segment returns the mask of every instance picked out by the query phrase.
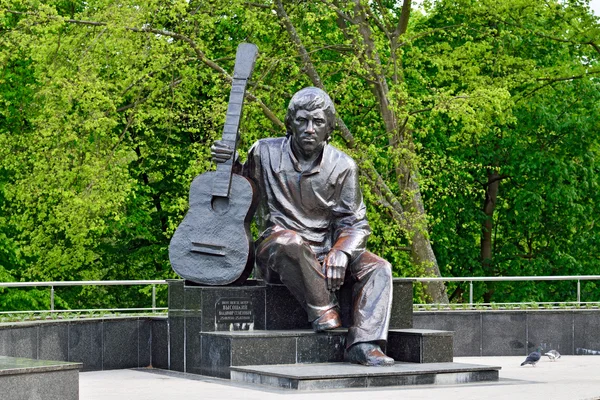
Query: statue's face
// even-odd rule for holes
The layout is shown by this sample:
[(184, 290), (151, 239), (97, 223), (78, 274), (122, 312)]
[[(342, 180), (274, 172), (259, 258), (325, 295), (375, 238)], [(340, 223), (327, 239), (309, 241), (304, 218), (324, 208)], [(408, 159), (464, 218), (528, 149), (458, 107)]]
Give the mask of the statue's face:
[(325, 114), (322, 109), (317, 109), (310, 111), (299, 109), (296, 114), (291, 124), (292, 132), (292, 138), (296, 148), (305, 156), (310, 156), (322, 150), (330, 133)]

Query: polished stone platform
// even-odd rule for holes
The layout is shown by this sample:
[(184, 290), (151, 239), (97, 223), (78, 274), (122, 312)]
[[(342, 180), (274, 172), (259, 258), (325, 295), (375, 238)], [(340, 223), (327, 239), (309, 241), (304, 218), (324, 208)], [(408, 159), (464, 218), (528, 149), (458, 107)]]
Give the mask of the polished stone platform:
[[(341, 361), (343, 355), (346, 330), (340, 330), (336, 333), (315, 335), (312, 331), (306, 313), (284, 285), (265, 285), (263, 281), (250, 280), (240, 286), (199, 286), (183, 280), (169, 280), (169, 307), (168, 326), (169, 350), (168, 369), (177, 371), (225, 378), (229, 378), (229, 365), (240, 365), (265, 364), (267, 359), (274, 363), (309, 362)], [(392, 308), (390, 324), (391, 329), (412, 329), (412, 281), (408, 279), (394, 279)], [(344, 286), (337, 294), (340, 304), (343, 326), (351, 326), (351, 287)], [(245, 332), (234, 336), (230, 332)], [(256, 361), (252, 363), (251, 358), (256, 356)], [(295, 332), (306, 330), (300, 335)], [(421, 357), (415, 353), (414, 357)]]
[[(227, 331), (205, 332), (201, 334), (201, 345), (200, 358), (194, 371), (191, 365), (187, 367), (187, 372), (222, 378), (230, 378), (230, 367), (238, 366), (259, 365), (319, 363), (335, 362), (342, 363), (343, 359), (347, 329), (342, 328), (316, 334), (311, 330), (281, 330)], [(387, 354), (397, 361), (417, 363), (430, 362), (428, 363), (449, 362), (453, 361), (452, 348), (452, 332), (414, 329), (390, 329), (388, 337), (388, 347)]]
[(428, 363), (424, 364), (406, 363), (398, 363), (390, 367), (368, 367), (345, 363), (300, 364), (284, 365), (258, 365), (242, 367), (231, 367), (231, 380), (235, 382), (241, 382), (302, 391), (335, 389), (400, 386), (411, 385), (445, 385), (494, 381), (498, 381), (500, 367), (449, 362), (451, 363)]
[(29, 400), (33, 399), (56, 400), (79, 400), (79, 370), (83, 364), (79, 363), (28, 359), (23, 358), (0, 356), (0, 398), (14, 400)]

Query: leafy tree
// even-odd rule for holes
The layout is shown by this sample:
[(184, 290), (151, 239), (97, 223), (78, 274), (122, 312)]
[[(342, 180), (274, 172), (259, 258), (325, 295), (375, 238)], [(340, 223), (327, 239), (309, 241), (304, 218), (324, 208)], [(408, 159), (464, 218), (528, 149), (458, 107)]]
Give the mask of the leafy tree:
[[(373, 232), (369, 246), (394, 264), (396, 275), (478, 275), (590, 273), (597, 268), (596, 259), (580, 257), (596, 245), (595, 212), (598, 115), (598, 24), (582, 2), (472, 1), (437, 1), (419, 10), (411, 2), (319, 0), (315, 2), (154, 0), (145, 2), (0, 0), (0, 157), (0, 275), (2, 280), (148, 279), (174, 277), (168, 261), (168, 241), (186, 211), (189, 184), (196, 175), (211, 168), (209, 146), (221, 134), (237, 43), (246, 40), (257, 44), (260, 51), (244, 114), (241, 154), (258, 138), (285, 134), (282, 121), (290, 94), (308, 84), (323, 87), (332, 95), (339, 112), (339, 133), (333, 142), (357, 159)], [(125, 305), (147, 301), (147, 290), (134, 289), (118, 294), (108, 288), (66, 289), (58, 293), (67, 308), (110, 305), (116, 297)], [(485, 300), (515, 297), (530, 292), (492, 285), (478, 289)], [(435, 301), (448, 301), (443, 284), (430, 284), (417, 294)], [(462, 288), (454, 285), (451, 297), (459, 298)]]
[[(441, 103), (431, 102), (430, 115), (420, 130), (423, 142), (432, 159), (431, 179), (441, 182), (446, 190), (433, 183), (429, 193), (432, 216), (439, 213), (433, 228), (444, 240), (436, 246), (436, 252), (450, 273), (461, 275), (527, 275), (582, 274), (580, 256), (565, 242), (557, 243), (572, 236), (571, 231), (587, 224), (595, 211), (592, 199), (596, 196), (585, 177), (596, 174), (597, 136), (586, 132), (597, 131), (598, 58), (600, 51), (594, 40), (598, 32), (598, 24), (581, 4), (513, 2), (504, 4), (496, 2), (436, 2), (427, 25), (442, 32), (442, 37), (430, 36), (424, 52), (419, 48), (424, 68), (429, 70), (427, 84), (446, 95), (447, 101)], [(488, 283), (483, 300), (490, 302), (496, 285)], [(596, 234), (590, 231), (584, 242), (594, 244)], [(444, 194), (437, 200), (435, 192)], [(455, 294), (464, 291), (459, 287)]]

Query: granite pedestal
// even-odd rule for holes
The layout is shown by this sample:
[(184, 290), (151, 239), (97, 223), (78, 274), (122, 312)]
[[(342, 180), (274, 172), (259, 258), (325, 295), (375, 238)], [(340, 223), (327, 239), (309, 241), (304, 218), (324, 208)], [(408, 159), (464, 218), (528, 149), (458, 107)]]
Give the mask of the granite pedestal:
[[(331, 365), (357, 367), (343, 362), (347, 329), (351, 324), (351, 287), (342, 287), (338, 294), (342, 317), (343, 328), (321, 333), (312, 332), (306, 313), (284, 285), (266, 285), (261, 281), (250, 281), (240, 286), (213, 287), (196, 285), (180, 280), (169, 281), (169, 368), (173, 370), (248, 382), (257, 382), (298, 389), (375, 385), (380, 386), (443, 382), (466, 382), (498, 379), (497, 369), (486, 369), (481, 366), (471, 370), (466, 367), (453, 365), (453, 332), (412, 328), (412, 280), (395, 278), (393, 285), (393, 303), (386, 353), (400, 363), (391, 369), (383, 368), (394, 373), (373, 377), (363, 371), (373, 373), (382, 368), (353, 369), (361, 378), (343, 371), (330, 376), (302, 378), (307, 364), (319, 369), (329, 370)], [(272, 375), (270, 371), (286, 367), (286, 377)], [(417, 365), (426, 363), (441, 366), (423, 369)]]
[(0, 398), (14, 400), (29, 400), (33, 399), (56, 400), (79, 400), (79, 370), (83, 364), (79, 363), (39, 360), (12, 357), (0, 356)]
[[(169, 369), (184, 372), (206, 375), (208, 371), (219, 370), (218, 374), (211, 376), (224, 376), (220, 367), (213, 367), (210, 360), (222, 357), (227, 358), (227, 344), (230, 339), (226, 336), (206, 335), (211, 332), (266, 332), (290, 330), (310, 330), (311, 326), (306, 313), (284, 285), (265, 285), (262, 281), (250, 280), (239, 286), (201, 286), (182, 280), (169, 280)], [(390, 329), (406, 329), (412, 327), (412, 281), (407, 279), (395, 279), (393, 284), (394, 292)], [(344, 287), (338, 292), (343, 324), (346, 328), (352, 324), (350, 313), (351, 295), (351, 287)], [(278, 334), (264, 334), (261, 340), (275, 343), (284, 342)], [(334, 339), (341, 343), (345, 338), (345, 333)], [(277, 348), (277, 351), (287, 352), (288, 348)], [(317, 356), (313, 362), (321, 361), (323, 356)], [(325, 339), (313, 339), (317, 342)]]

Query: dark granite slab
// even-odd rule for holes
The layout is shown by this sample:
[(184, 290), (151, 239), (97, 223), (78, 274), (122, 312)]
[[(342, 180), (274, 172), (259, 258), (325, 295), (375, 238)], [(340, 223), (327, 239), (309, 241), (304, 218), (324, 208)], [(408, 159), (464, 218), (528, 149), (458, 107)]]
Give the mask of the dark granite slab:
[(427, 363), (452, 362), (453, 358), (453, 332), (447, 331), (420, 329), (390, 329), (388, 336), (387, 355), (398, 361), (417, 363)]
[(395, 278), (393, 281), (393, 296), (391, 312), (390, 329), (408, 329), (413, 327), (413, 281), (409, 279), (405, 279)]
[(498, 381), (500, 367), (473, 364), (443, 363), (416, 364), (408, 363), (397, 363), (392, 367), (376, 368), (344, 363), (324, 363), (319, 364), (269, 365), (258, 365), (243, 367), (231, 366), (231, 377), (233, 381), (258, 384), (298, 390), (317, 390), (364, 387), (414, 385), (419, 384), (453, 384), (483, 381)]
[(527, 313), (515, 311), (513, 312), (489, 312), (481, 314), (482, 322), (481, 334), (482, 338), (482, 356), (523, 356), (534, 350), (532, 345), (527, 340)]
[(169, 315), (170, 317), (173, 310), (180, 310), (184, 309), (184, 280), (167, 280), (168, 284), (168, 303)]
[(121, 369), (138, 367), (139, 343), (139, 329), (137, 320), (108, 320), (103, 323), (104, 344), (103, 349), (103, 369)]
[(343, 361), (343, 357), (345, 346), (346, 332), (344, 331), (338, 334), (334, 333), (330, 334), (317, 334), (298, 336), (296, 343), (296, 359), (298, 363), (308, 363), (339, 362)]
[(481, 356), (482, 342), (481, 323), (481, 314), (478, 312), (422, 312), (414, 313), (413, 318), (413, 327), (419, 329), (426, 329), (450, 331), (454, 332), (453, 347), (454, 345), (454, 356)]
[(137, 357), (137, 367), (140, 368), (148, 367), (152, 366), (152, 320), (143, 318), (137, 319), (137, 342), (138, 346)]
[(69, 324), (69, 361), (79, 362), (83, 363), (82, 371), (95, 371), (103, 369), (103, 326), (101, 321), (77, 321)]
[(176, 371), (185, 372), (185, 319), (182, 317), (175, 317), (171, 316), (171, 312), (169, 312), (168, 330), (169, 346), (169, 368)]
[(68, 361), (68, 328), (69, 328), (68, 324), (61, 323), (59, 324), (40, 324), (38, 333), (38, 358), (45, 360)]
[(231, 338), (231, 365), (275, 364), (284, 364), (296, 362), (296, 337), (288, 337), (282, 336), (274, 337), (264, 337), (259, 340), (247, 337)]
[(201, 343), (201, 374), (211, 376), (229, 379), (229, 368), (231, 365), (231, 338), (223, 337), (216, 335), (203, 335)]
[(37, 348), (38, 334), (38, 326), (26, 325), (10, 329), (0, 329), (0, 355), (16, 357), (33, 358), (33, 359), (38, 358)]
[(266, 329), (271, 330), (294, 329), (308, 329), (312, 326), (308, 320), (307, 314), (298, 302), (284, 285), (267, 285), (265, 288), (265, 309), (266, 315), (265, 317)]
[(0, 398), (14, 400), (30, 400), (34, 399), (55, 400), (79, 400), (79, 369), (83, 367), (81, 363), (76, 363), (8, 357), (0, 356)]
[(556, 350), (563, 355), (570, 355), (574, 354), (573, 341), (573, 331), (564, 328), (573, 325), (574, 312), (569, 312), (539, 311), (534, 313), (527, 313), (527, 336), (528, 343), (533, 344), (534, 348), (540, 347), (543, 353), (552, 349)]
[(583, 355), (587, 354), (594, 355), (600, 355), (600, 335), (597, 333), (600, 332), (600, 312), (596, 311), (576, 311), (573, 316), (574, 354)]
[[(236, 286), (206, 286), (198, 285), (182, 280), (169, 280), (169, 318), (176, 318), (198, 317), (202, 319), (202, 332), (231, 330), (251, 330), (266, 329), (270, 330), (293, 329), (306, 329), (311, 327), (306, 313), (284, 285), (266, 285), (262, 280), (248, 280), (244, 285)], [(394, 295), (392, 305), (392, 316), (390, 322), (390, 328), (412, 328), (412, 281), (408, 279), (393, 279)], [(251, 320), (240, 318), (244, 320), (236, 325), (225, 319), (219, 317), (224, 310), (222, 304), (227, 301), (247, 302), (251, 311)], [(352, 287), (345, 284), (337, 294), (341, 310), (343, 326), (348, 328), (352, 323)]]
[(202, 337), (201, 333), (202, 329), (202, 319), (199, 317), (187, 317), (185, 320), (185, 358), (186, 362), (185, 367), (185, 372), (197, 374), (201, 374), (202, 360)]
[(168, 369), (169, 365), (168, 355), (169, 351), (168, 334), (168, 318), (152, 318), (151, 347), (152, 366), (155, 368)]
[[(202, 352), (203, 358), (202, 374), (221, 377), (229, 377), (227, 368), (231, 366), (305, 363), (342, 362), (344, 353), (347, 329), (342, 328), (322, 333), (315, 333), (311, 330), (241, 331), (217, 332), (203, 332)], [(421, 363), (448, 362), (452, 361), (452, 332), (428, 330), (408, 329), (404, 330), (390, 329), (387, 353), (397, 360)], [(187, 372), (191, 372), (188, 367)]]

